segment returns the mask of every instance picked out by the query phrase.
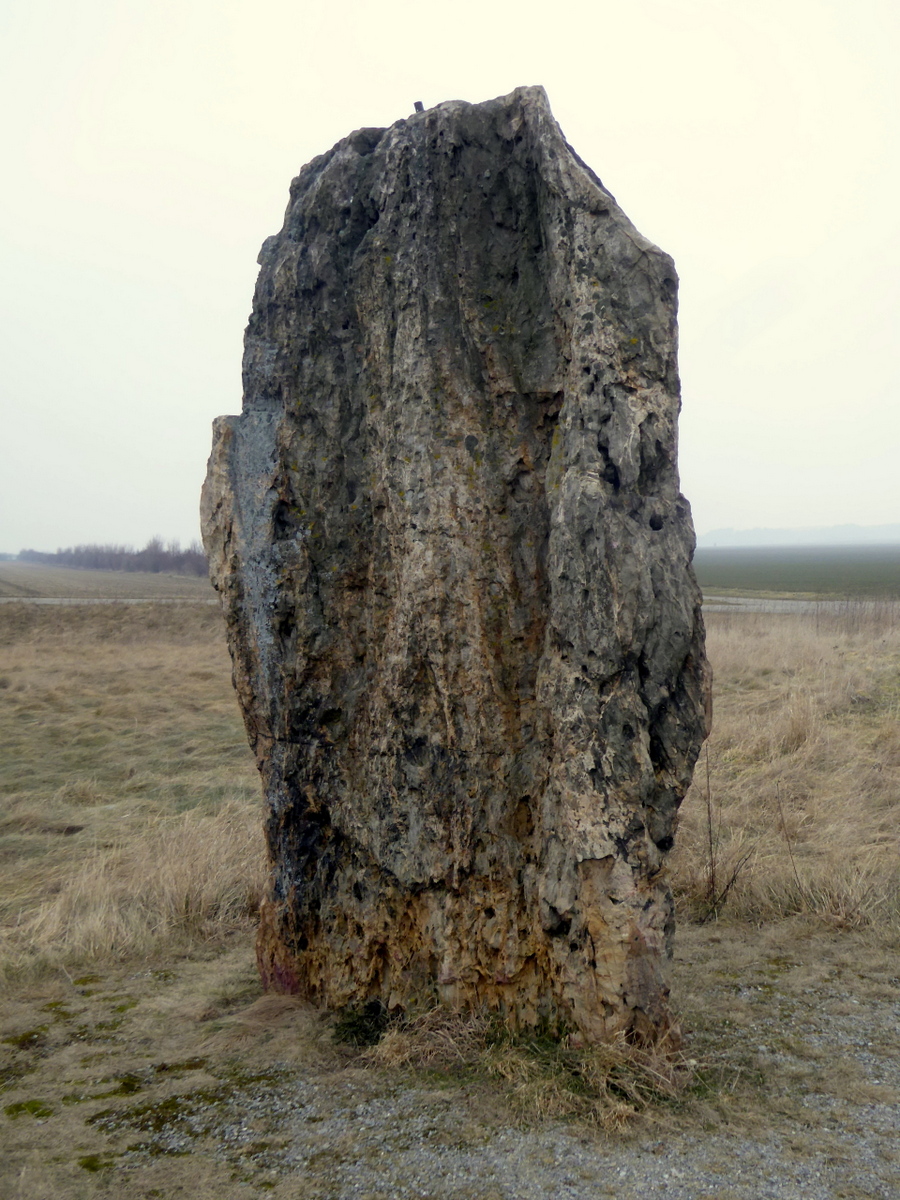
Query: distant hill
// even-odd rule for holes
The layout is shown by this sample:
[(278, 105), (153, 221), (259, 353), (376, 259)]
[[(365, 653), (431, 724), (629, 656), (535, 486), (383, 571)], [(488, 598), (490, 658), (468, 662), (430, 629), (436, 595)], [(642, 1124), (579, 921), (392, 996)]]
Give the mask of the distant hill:
[(890, 524), (864, 526), (853, 524), (822, 527), (776, 528), (758, 528), (746, 530), (737, 530), (730, 528), (717, 529), (698, 536), (698, 546), (704, 548), (718, 547), (767, 546), (828, 546), (883, 545), (900, 544), (900, 524)]

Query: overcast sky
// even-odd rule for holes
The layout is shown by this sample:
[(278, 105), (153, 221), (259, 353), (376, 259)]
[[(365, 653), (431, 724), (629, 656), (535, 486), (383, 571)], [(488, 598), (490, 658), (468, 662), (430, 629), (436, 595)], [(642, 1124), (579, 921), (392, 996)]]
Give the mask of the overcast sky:
[(900, 6), (896, 0), (571, 0), (541, 3), (271, 0), (2, 0), (0, 7), (0, 103), (5, 184), (0, 195), (3, 284), (0, 290), (0, 550), (44, 549), (90, 541), (141, 544), (154, 534), (189, 542), (198, 535), (198, 499), (215, 415), (239, 411), (241, 344), (263, 239), (280, 228), (290, 181), (304, 163), (359, 126), (389, 125), (412, 112), (413, 102), (483, 101), (525, 84), (543, 83), (564, 133), (644, 234), (674, 256), (681, 280), (681, 473), (698, 529), (896, 522), (900, 513), (900, 366), (896, 316), (900, 275), (898, 113)]

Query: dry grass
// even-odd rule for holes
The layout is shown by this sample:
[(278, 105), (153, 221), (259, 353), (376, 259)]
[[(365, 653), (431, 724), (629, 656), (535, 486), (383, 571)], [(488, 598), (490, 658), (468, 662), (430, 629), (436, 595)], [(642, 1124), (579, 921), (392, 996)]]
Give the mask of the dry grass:
[(482, 1014), (461, 1015), (439, 1007), (413, 1018), (391, 1024), (377, 1042), (366, 1051), (364, 1056), (375, 1064), (393, 1067), (437, 1068), (446, 1069), (470, 1064), (480, 1056), (492, 1041), (495, 1028), (489, 1016)]
[(57, 892), (21, 921), (8, 941), (15, 966), (34, 959), (56, 962), (106, 961), (112, 958), (156, 956), (163, 947), (171, 952), (173, 942), (205, 941), (246, 924), (258, 908), (262, 878), (257, 814), (240, 802), (228, 801), (212, 814), (189, 812), (170, 817), (158, 816), (139, 835), (120, 845), (92, 847), (82, 865), (57, 882)]
[(648, 1051), (631, 1045), (623, 1038), (605, 1046), (578, 1047), (550, 1038), (510, 1036), (501, 1024), (484, 1015), (461, 1016), (438, 1008), (410, 1021), (396, 1024), (363, 1057), (373, 1064), (385, 1067), (439, 1070), (480, 1075), (500, 1085), (512, 1110), (530, 1121), (578, 1119), (606, 1132), (620, 1131), (654, 1105), (678, 1099), (693, 1079), (692, 1069), (681, 1055), (662, 1045)]
[(506, 1085), (514, 1108), (530, 1120), (578, 1119), (606, 1132), (621, 1131), (634, 1123), (634, 1118), (666, 1103), (678, 1100), (693, 1081), (693, 1064), (662, 1045), (652, 1050), (636, 1048), (622, 1039), (606, 1045), (575, 1049), (552, 1042), (528, 1041), (490, 1046), (484, 1060), (488, 1074)]
[(684, 915), (703, 918), (722, 912), (757, 922), (805, 914), (844, 928), (874, 927), (893, 939), (900, 933), (900, 868), (897, 851), (897, 817), (900, 801), (900, 616), (897, 604), (847, 606), (836, 613), (815, 612), (802, 616), (709, 613), (708, 650), (715, 672), (714, 729), (682, 810), (672, 869), (673, 884)]
[(25, 604), (0, 604), (0, 849), (5, 881), (0, 899), (0, 969), (10, 979), (28, 968), (159, 953), (248, 926), (262, 887), (263, 855), (258, 782), (228, 682), (228, 666), (218, 610), (204, 605), (39, 607)]

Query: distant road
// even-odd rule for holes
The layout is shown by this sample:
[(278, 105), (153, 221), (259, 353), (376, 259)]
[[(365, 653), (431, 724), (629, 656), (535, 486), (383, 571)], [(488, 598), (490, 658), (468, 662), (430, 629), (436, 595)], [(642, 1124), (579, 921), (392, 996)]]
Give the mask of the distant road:
[[(712, 595), (703, 597), (703, 612), (789, 614), (840, 614), (845, 612), (896, 606), (900, 611), (900, 602), (868, 599), (834, 600), (820, 600), (753, 597), (726, 597)], [(0, 604), (19, 603), (38, 605), (74, 606), (104, 604), (138, 605), (143, 604), (218, 604), (218, 598), (188, 597), (173, 598), (169, 597), (122, 598), (96, 597), (89, 598), (57, 597), (0, 597)]]
[(703, 595), (703, 612), (711, 612), (789, 614), (832, 614), (839, 615), (843, 613), (865, 611), (869, 609), (881, 611), (887, 608), (895, 608), (900, 612), (900, 601), (866, 598), (855, 598), (839, 600), (819, 599), (768, 598), (755, 596), (737, 597), (727, 596)]
[(14, 603), (38, 605), (57, 605), (72, 606), (105, 604), (109, 605), (172, 604), (218, 604), (218, 600), (215, 596), (211, 598), (187, 596), (183, 597), (146, 597), (142, 598), (128, 597), (45, 597), (23, 596), (0, 596), (0, 604), (10, 604)]

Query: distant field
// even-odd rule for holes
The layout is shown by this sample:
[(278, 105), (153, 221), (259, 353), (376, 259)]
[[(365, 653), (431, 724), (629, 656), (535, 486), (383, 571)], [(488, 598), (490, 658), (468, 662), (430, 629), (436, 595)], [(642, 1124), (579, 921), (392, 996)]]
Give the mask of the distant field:
[[(751, 594), (758, 593), (840, 597), (900, 598), (900, 545), (887, 546), (698, 548), (693, 562), (702, 589), (708, 594)], [(0, 562), (0, 599), (92, 599), (213, 601), (215, 594), (206, 578), (183, 575), (83, 570), (18, 562)]]
[[(693, 561), (700, 585), (706, 594), (750, 594), (759, 593), (843, 597), (900, 597), (900, 545), (895, 546), (698, 548)], [(183, 575), (83, 570), (18, 562), (0, 562), (0, 599), (92, 599), (213, 601), (214, 591), (206, 578)]]
[(693, 564), (704, 593), (731, 592), (743, 594), (756, 592), (840, 596), (900, 597), (900, 544), (887, 546), (698, 548)]
[(173, 574), (84, 570), (21, 562), (0, 562), (0, 598), (34, 599), (39, 598), (187, 600), (200, 601), (215, 599), (212, 587), (205, 577)]

